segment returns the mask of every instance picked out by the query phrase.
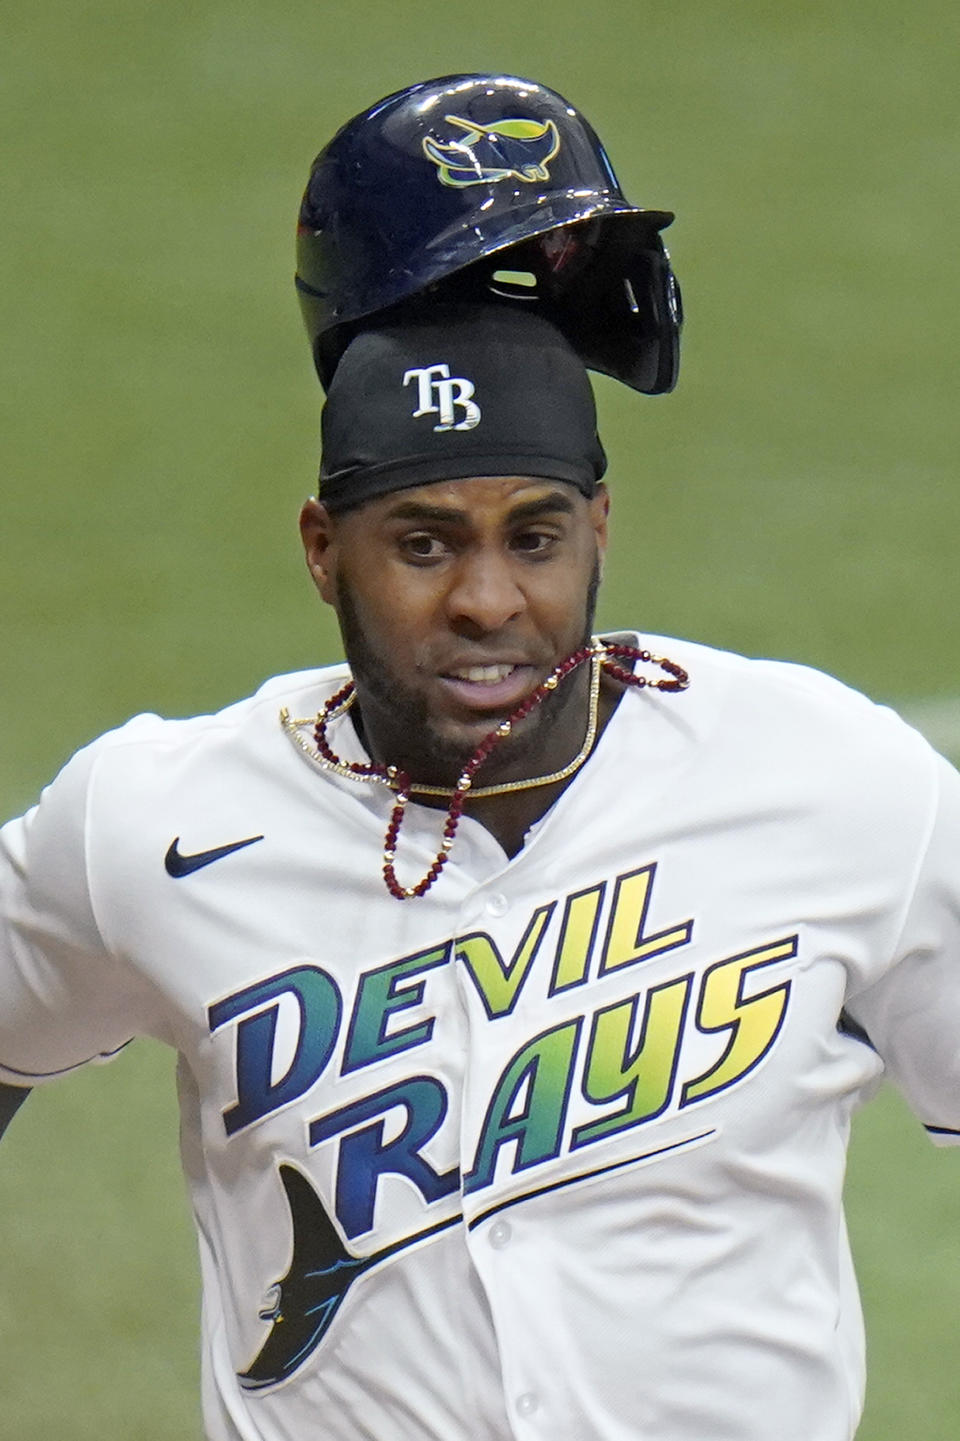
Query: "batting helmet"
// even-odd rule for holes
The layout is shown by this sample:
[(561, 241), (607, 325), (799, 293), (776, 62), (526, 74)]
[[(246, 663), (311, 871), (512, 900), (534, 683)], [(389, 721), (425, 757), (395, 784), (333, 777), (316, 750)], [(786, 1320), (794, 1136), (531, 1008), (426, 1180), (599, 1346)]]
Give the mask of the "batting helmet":
[(679, 291), (659, 232), (675, 218), (671, 212), (639, 208), (626, 201), (601, 142), (585, 118), (557, 93), (530, 80), (494, 74), (471, 74), (426, 81), (390, 95), (347, 123), (315, 159), (300, 211), (296, 284), (320, 380), (326, 387), (344, 349), (368, 316), (396, 306), (420, 305), (425, 298), (491, 300), (534, 307), (565, 334), (586, 364), (649, 394), (670, 391), (676, 383), (682, 315)]

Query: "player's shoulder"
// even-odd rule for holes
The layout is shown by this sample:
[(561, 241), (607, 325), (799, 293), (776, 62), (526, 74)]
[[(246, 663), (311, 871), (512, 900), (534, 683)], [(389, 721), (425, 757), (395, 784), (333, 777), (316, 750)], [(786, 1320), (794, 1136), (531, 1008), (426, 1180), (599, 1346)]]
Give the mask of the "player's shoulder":
[[(748, 706), (760, 703), (774, 707), (798, 708), (806, 717), (819, 712), (834, 722), (842, 723), (846, 719), (857, 725), (868, 717), (885, 721), (894, 714), (891, 710), (835, 676), (806, 664), (782, 659), (752, 656), (685, 639), (647, 634), (642, 637), (642, 644), (656, 654), (665, 654), (685, 667), (692, 678), (699, 679), (701, 693), (713, 701), (736, 694), (751, 697)], [(691, 682), (691, 694), (696, 694), (696, 688)]]
[(690, 686), (683, 699), (691, 727), (701, 741), (710, 740), (715, 751), (735, 747), (746, 756), (787, 764), (798, 770), (864, 783), (867, 777), (895, 771), (904, 790), (931, 779), (936, 763), (935, 753), (923, 737), (886, 704), (878, 702), (838, 678), (814, 667), (788, 660), (753, 657), (696, 642), (657, 635), (644, 635), (641, 643), (655, 654), (668, 656), (689, 672)]
[(9, 844), (23, 860), (28, 848), (33, 876), (58, 878), (90, 873), (92, 855), (109, 858), (103, 873), (119, 874), (118, 856), (129, 859), (169, 841), (185, 815), (213, 821), (248, 804), (262, 814), (299, 762), (279, 720), (282, 708), (298, 718), (315, 714), (327, 698), (344, 683), (348, 670), (341, 665), (270, 678), (252, 695), (209, 714), (173, 720), (145, 712), (78, 749), (42, 793), (37, 804), (5, 828)]
[(232, 757), (238, 768), (260, 764), (269, 770), (272, 757), (288, 751), (278, 720), (282, 708), (297, 716), (315, 715), (329, 696), (342, 685), (348, 674), (345, 663), (270, 677), (254, 693), (213, 712), (175, 719), (145, 712), (104, 733), (77, 751), (57, 778), (52, 789), (77, 801), (95, 786), (117, 795), (127, 789), (132, 795), (151, 786), (189, 783), (189, 777), (212, 765), (219, 766)]
[(198, 745), (222, 743), (267, 726), (273, 731), (278, 713), (282, 708), (297, 713), (311, 714), (320, 709), (326, 698), (347, 679), (349, 673), (345, 663), (269, 677), (254, 693), (213, 712), (184, 717), (164, 717), (154, 713), (141, 713), (98, 737), (88, 748), (97, 755), (129, 751), (168, 750), (182, 751)]

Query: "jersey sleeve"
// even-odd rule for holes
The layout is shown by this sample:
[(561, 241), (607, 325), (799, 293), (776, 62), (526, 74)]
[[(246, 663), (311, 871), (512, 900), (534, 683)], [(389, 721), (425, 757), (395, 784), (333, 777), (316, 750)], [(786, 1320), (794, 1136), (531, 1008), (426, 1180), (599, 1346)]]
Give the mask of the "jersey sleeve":
[(879, 980), (848, 1001), (846, 1009), (864, 1030), (884, 1061), (890, 1075), (937, 1145), (960, 1145), (960, 774), (942, 758), (936, 757), (936, 800), (928, 839), (890, 966)]
[(0, 828), (0, 1081), (30, 1086), (90, 1061), (109, 1058), (130, 1039), (135, 1029), (132, 987), (101, 937), (90, 892), (86, 859), (91, 778), (98, 760), (99, 742), (76, 754), (31, 810)]

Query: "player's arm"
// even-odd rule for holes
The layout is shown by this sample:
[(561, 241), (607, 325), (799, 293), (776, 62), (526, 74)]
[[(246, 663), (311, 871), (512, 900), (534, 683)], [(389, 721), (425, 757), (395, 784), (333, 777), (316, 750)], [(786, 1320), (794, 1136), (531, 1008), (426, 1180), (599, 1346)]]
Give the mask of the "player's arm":
[(960, 1146), (960, 883), (960, 776), (945, 760), (936, 759), (937, 803), (927, 848), (913, 885), (912, 896), (899, 934), (893, 963), (877, 982), (848, 1000), (847, 1011), (865, 1032), (887, 1066), (888, 1074), (898, 1085), (937, 1144)]
[[(88, 846), (99, 834), (91, 786), (104, 743), (96, 742), (74, 756), (28, 812), (0, 827), (0, 1126), (9, 1121), (31, 1086), (58, 1076), (90, 1061), (111, 1056), (151, 1023), (144, 1020), (145, 993), (133, 968), (125, 968), (103, 939), (90, 890)], [(106, 849), (115, 852), (123, 842), (111, 839)]]
[(0, 1083), (0, 1136), (2, 1136), (11, 1119), (30, 1093), (28, 1088), (8, 1085)]

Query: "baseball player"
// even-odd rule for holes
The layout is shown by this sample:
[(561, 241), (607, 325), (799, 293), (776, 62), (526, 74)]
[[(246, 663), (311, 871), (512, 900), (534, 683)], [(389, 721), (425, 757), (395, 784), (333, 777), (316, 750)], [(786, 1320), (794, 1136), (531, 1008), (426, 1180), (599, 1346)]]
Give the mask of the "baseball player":
[(960, 1139), (960, 877), (960, 777), (895, 716), (819, 673), (631, 632), (594, 636), (591, 613), (608, 530), (604, 462), (586, 370), (562, 334), (539, 315), (463, 304), (357, 334), (338, 362), (325, 409), (321, 489), (300, 516), (308, 568), (341, 626), (347, 663), (270, 681), (253, 697), (214, 716), (174, 722), (143, 715), (78, 753), (29, 814), (0, 832), (0, 1076), (14, 1088), (41, 1083), (146, 1033), (178, 1049), (184, 1161), (197, 1220), (204, 1284), (204, 1411), (209, 1441), (525, 1441), (704, 1441), (850, 1441), (864, 1387), (861, 1319), (840, 1204), (849, 1117), (887, 1069), (937, 1143)]
[[(312, 340), (327, 390), (320, 489), (300, 515), (307, 567), (342, 628), (345, 664), (278, 679), (218, 715), (174, 722), (143, 715), (79, 752), (29, 813), (0, 831), (0, 1121), (32, 1087), (149, 1034), (177, 1049), (184, 1160), (202, 1249), (204, 1424), (209, 1441), (639, 1441), (851, 1441), (862, 1406), (864, 1338), (840, 1201), (849, 1118), (887, 1071), (938, 1144), (959, 1140), (960, 777), (898, 718), (819, 673), (629, 631), (597, 636), (591, 621), (607, 536), (607, 495), (582, 331), (539, 271), (536, 304), (466, 286), (460, 265), (403, 296), (314, 316)], [(419, 144), (438, 189), (469, 192), (471, 165), (486, 185), (546, 186), (566, 133), (531, 106), (491, 119), (464, 81), (458, 141), (431, 131)], [(642, 325), (619, 317), (614, 344), (627, 379), (675, 378), (678, 311), (653, 307)], [(338, 297), (351, 272), (347, 261), (314, 289)], [(316, 259), (326, 243), (320, 221), (301, 240)], [(603, 244), (587, 259), (609, 278), (610, 250)]]

